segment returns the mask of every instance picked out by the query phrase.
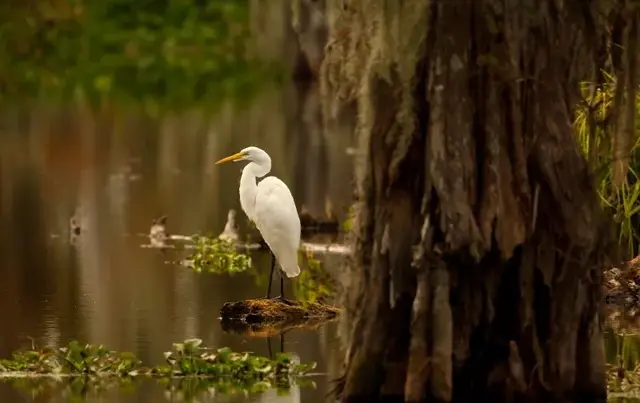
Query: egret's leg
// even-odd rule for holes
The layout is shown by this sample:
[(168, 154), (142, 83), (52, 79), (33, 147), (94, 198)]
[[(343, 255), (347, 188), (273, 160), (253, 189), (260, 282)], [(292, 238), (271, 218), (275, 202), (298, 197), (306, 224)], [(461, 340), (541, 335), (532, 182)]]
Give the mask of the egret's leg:
[(273, 355), (271, 343), (271, 337), (267, 337), (267, 345), (269, 358), (272, 359), (274, 358)]
[(284, 353), (284, 333), (281, 333), (280, 336), (280, 352), (283, 353)]
[(283, 301), (285, 299), (284, 294), (284, 274), (282, 271), (280, 274), (280, 286), (281, 290), (280, 297)]
[(270, 276), (269, 281), (267, 294), (266, 299), (270, 299), (270, 292), (272, 283), (272, 279), (275, 266), (275, 256), (272, 251), (271, 254), (271, 263)]

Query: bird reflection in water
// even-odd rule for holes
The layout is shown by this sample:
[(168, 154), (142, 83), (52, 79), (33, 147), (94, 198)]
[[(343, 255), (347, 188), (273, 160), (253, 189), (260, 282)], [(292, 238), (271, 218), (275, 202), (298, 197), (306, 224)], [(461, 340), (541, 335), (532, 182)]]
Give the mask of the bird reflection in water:
[[(269, 358), (273, 360), (274, 358), (274, 354), (273, 354), (271, 342), (272, 336), (267, 336), (267, 345)], [(286, 332), (286, 331), (279, 333), (280, 345), (280, 353), (284, 353), (284, 336)]]
[[(300, 386), (295, 383), (290, 386), (287, 395), (283, 395), (278, 392), (277, 389), (269, 389), (262, 394), (262, 401), (274, 401), (283, 402), (300, 403), (301, 399)], [(267, 337), (269, 359), (270, 357), (273, 361), (275, 358), (271, 346), (271, 337)], [(280, 353), (284, 353), (284, 336), (287, 331), (280, 333)], [(289, 355), (292, 361), (298, 365), (300, 362), (300, 358), (296, 353), (292, 352)]]

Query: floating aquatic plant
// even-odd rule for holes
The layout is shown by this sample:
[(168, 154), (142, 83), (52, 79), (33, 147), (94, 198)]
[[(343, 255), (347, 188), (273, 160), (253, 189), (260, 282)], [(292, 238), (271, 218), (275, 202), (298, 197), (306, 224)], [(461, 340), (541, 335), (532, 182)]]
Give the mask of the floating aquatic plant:
[(199, 235), (192, 236), (194, 244), (194, 252), (186, 261), (188, 266), (192, 267), (197, 272), (206, 271), (220, 274), (225, 273), (234, 273), (243, 272), (250, 268), (252, 264), (251, 257), (244, 253), (237, 251), (235, 245), (231, 242), (217, 238)]
[(309, 364), (294, 363), (286, 352), (277, 355), (275, 359), (256, 355), (250, 352), (238, 353), (227, 347), (216, 349), (204, 347), (201, 339), (190, 339), (183, 342), (174, 344), (172, 350), (165, 353), (166, 364), (153, 367), (144, 367), (139, 359), (131, 353), (112, 351), (101, 345), (83, 345), (75, 341), (70, 342), (67, 347), (35, 349), (13, 352), (12, 358), (0, 360), (0, 377), (17, 379), (47, 377), (72, 378), (76, 377), (93, 378), (103, 380), (110, 378), (124, 379), (138, 377), (151, 377), (163, 379), (165, 383), (177, 378), (197, 377), (208, 380), (208, 385), (213, 385), (229, 393), (241, 391), (261, 391), (275, 386), (286, 389), (300, 377), (304, 376), (315, 367), (315, 363)]
[(82, 345), (75, 341), (71, 341), (68, 346), (55, 349), (49, 347), (38, 350), (17, 351), (12, 354), (12, 359), (0, 359), (0, 373), (17, 373), (75, 375), (95, 375), (110, 374), (120, 376), (135, 375), (135, 371), (140, 367), (140, 362), (133, 354), (125, 352), (121, 353), (112, 351), (100, 345)]
[(230, 348), (226, 347), (215, 350), (200, 346), (203, 342), (199, 339), (190, 339), (180, 343), (174, 343), (172, 351), (166, 352), (164, 357), (169, 365), (159, 366), (152, 370), (163, 375), (182, 376), (212, 376), (218, 378), (232, 379), (242, 381), (255, 381), (280, 376), (299, 375), (305, 373), (314, 368), (316, 364), (306, 365), (293, 363), (287, 354), (281, 353), (274, 359), (245, 352), (243, 353), (233, 352)]

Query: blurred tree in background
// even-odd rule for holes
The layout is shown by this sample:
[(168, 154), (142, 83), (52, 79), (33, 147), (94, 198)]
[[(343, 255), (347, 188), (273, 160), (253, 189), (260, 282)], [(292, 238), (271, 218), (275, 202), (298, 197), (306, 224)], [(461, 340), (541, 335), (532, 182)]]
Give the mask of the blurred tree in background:
[(273, 78), (279, 70), (274, 63), (259, 60), (252, 56), (249, 39), (249, 0), (219, 0), (215, 1), (193, 0), (105, 0), (97, 1), (75, 0), (22, 1), (10, 0), (0, 5), (0, 95), (3, 101), (21, 99), (69, 100), (81, 96), (94, 101), (108, 98), (145, 103), (149, 106), (162, 106), (181, 109), (195, 103), (216, 103), (224, 99), (247, 99), (267, 77)]

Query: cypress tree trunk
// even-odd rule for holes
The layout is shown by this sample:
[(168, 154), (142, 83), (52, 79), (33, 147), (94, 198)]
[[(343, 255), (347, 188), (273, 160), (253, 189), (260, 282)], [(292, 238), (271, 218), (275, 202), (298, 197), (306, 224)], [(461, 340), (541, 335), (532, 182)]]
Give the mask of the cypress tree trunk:
[[(327, 119), (341, 119), (357, 112), (356, 134), (360, 150), (356, 171), (358, 205), (353, 234), (356, 252), (350, 268), (350, 283), (344, 298), (350, 331), (344, 374), (336, 388), (343, 402), (383, 397), (403, 397), (405, 401), (596, 401), (606, 397), (603, 339), (601, 273), (610, 242), (608, 222), (603, 219), (586, 162), (579, 152), (572, 127), (573, 108), (580, 100), (579, 82), (596, 79), (608, 37), (606, 17), (621, 25), (621, 44), (629, 46), (639, 16), (614, 1), (494, 0), (327, 0), (332, 32), (321, 71)], [(620, 63), (621, 71), (633, 71), (635, 57)]]

